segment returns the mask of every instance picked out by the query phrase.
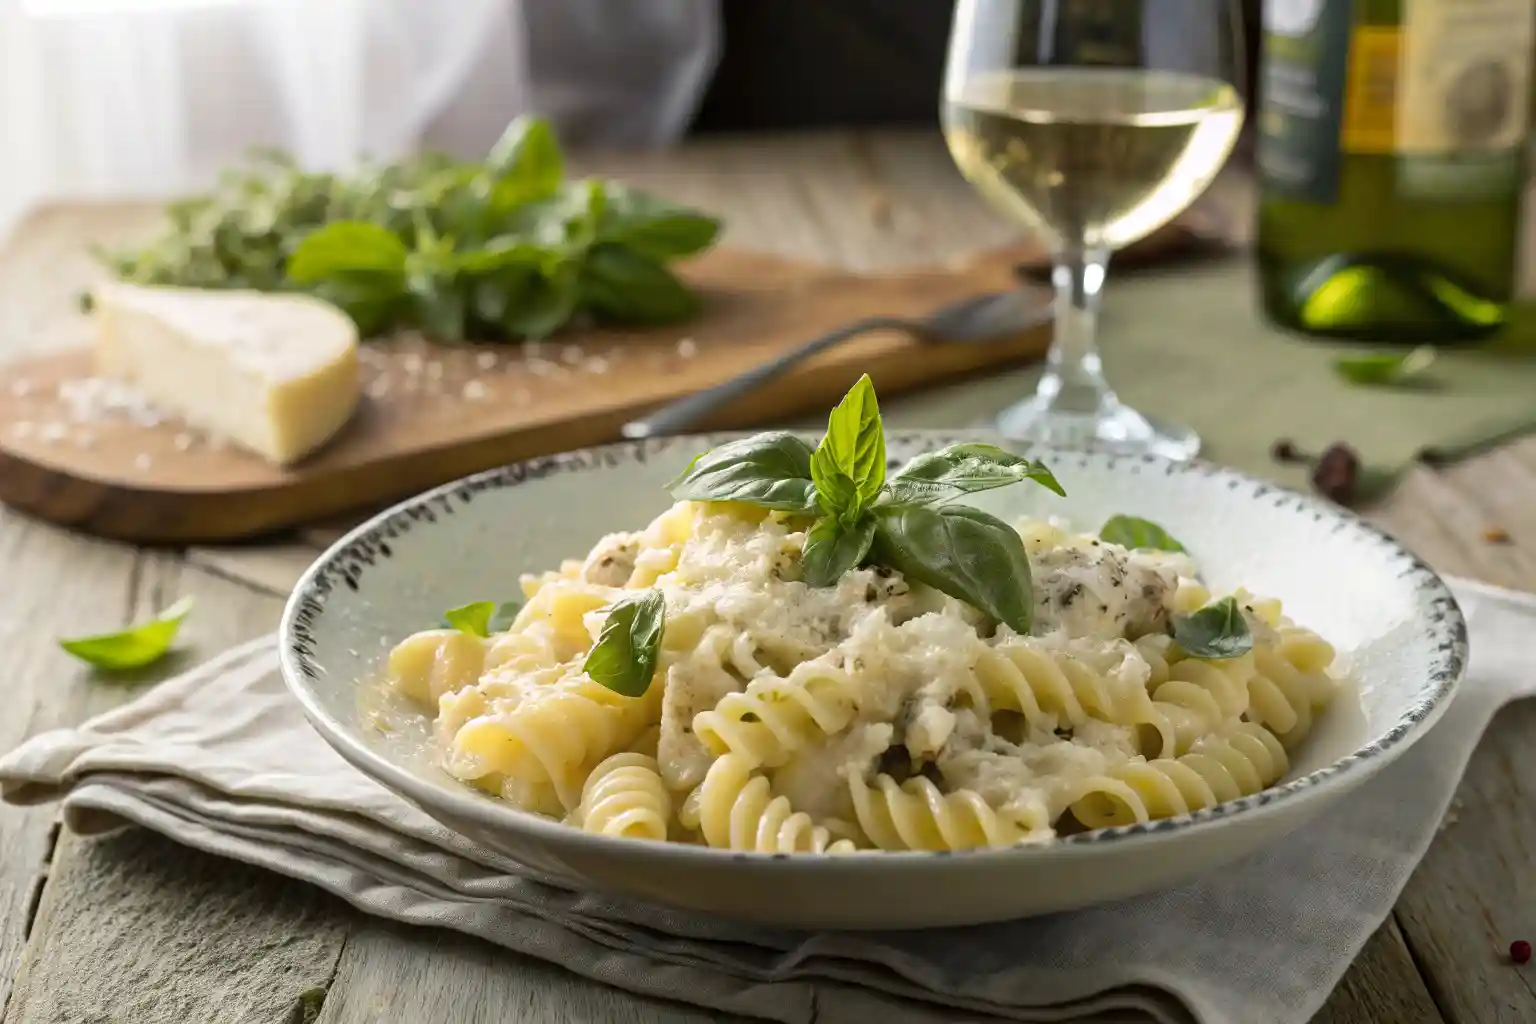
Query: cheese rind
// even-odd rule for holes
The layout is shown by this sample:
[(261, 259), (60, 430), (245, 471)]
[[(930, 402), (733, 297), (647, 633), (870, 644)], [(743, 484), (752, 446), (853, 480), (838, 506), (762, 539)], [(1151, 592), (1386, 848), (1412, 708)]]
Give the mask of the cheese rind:
[(296, 462), (325, 444), (352, 417), (360, 398), (358, 334), (352, 321), (332, 305), (308, 296), (244, 291), (146, 287), (111, 282), (96, 289), (94, 307), (97, 329), (94, 355), (98, 373), (132, 383), (157, 405), (282, 467)]

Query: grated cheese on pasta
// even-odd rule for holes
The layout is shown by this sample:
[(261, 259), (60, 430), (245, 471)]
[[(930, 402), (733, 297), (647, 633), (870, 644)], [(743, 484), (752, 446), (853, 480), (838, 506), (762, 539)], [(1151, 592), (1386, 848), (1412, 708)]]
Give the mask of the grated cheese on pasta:
[[(1184, 813), (1271, 783), (1336, 688), (1325, 671), (1334, 653), (1324, 640), (1284, 618), (1278, 603), (1239, 593), (1257, 648), (1241, 658), (1212, 662), (1186, 656), (1169, 638), (1171, 616), (1190, 613), (1212, 600), (1189, 556), (1125, 549), (1052, 521), (1019, 524), (1033, 574), (1035, 633), (1021, 636), (966, 604), (881, 567), (856, 568), (829, 587), (810, 587), (798, 578), (808, 519), (726, 503), (681, 502), (640, 531), (604, 536), (586, 557), (522, 580), (528, 602), (508, 633), (482, 641), (439, 629), (406, 639), (391, 658), (391, 678), (400, 691), (436, 706), (444, 766), (450, 773), (519, 806), (613, 835), (705, 843), (766, 852), (844, 852), (855, 848), (939, 849), (1048, 840), (1063, 825), (1112, 824)], [(654, 586), (667, 613), (657, 674), (644, 698), (623, 698), (586, 678), (582, 665), (614, 598)]]

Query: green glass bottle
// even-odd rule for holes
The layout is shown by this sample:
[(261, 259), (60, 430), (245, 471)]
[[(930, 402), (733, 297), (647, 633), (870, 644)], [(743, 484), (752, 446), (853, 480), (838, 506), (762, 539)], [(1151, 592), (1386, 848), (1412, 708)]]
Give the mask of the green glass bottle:
[(1468, 340), (1486, 336), (1505, 324), (1521, 272), (1522, 205), (1536, 30), (1536, 4), (1529, 0), (1265, 0), (1258, 158), (1261, 193), (1256, 240), (1262, 308), (1280, 326), (1316, 335), (1399, 342)]

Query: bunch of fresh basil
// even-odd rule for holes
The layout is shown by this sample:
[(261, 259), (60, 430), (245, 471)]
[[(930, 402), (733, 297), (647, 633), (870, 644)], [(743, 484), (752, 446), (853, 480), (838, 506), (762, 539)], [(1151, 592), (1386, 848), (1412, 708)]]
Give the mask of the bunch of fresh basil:
[(830, 414), (826, 433), (816, 449), (789, 432), (766, 433), (729, 443), (699, 456), (670, 486), (674, 499), (732, 501), (814, 517), (803, 548), (802, 580), (813, 586), (832, 586), (845, 572), (864, 564), (884, 565), (969, 604), (1024, 634), (1031, 626), (1033, 600), (1029, 563), (1018, 533), (1002, 521), (973, 507), (945, 503), (964, 495), (1032, 480), (1062, 495), (1061, 486), (1046, 466), (987, 444), (961, 444), (918, 456), (888, 478), (882, 421), (871, 381), (864, 375)]
[(348, 177), (302, 172), (280, 155), (266, 154), (251, 170), (228, 173), (215, 192), (171, 205), (169, 231), (141, 248), (101, 256), (120, 278), (144, 285), (308, 291), (337, 304), (352, 317), (365, 337), (411, 326), (440, 341), (538, 339), (552, 334), (581, 312), (603, 322), (646, 325), (683, 320), (697, 311), (700, 299), (667, 268), (670, 261), (700, 253), (715, 241), (721, 224), (714, 218), (599, 179), (565, 182), (564, 158), (549, 124), (540, 118), (515, 120), (483, 163), (460, 164), (437, 155), (420, 156)]

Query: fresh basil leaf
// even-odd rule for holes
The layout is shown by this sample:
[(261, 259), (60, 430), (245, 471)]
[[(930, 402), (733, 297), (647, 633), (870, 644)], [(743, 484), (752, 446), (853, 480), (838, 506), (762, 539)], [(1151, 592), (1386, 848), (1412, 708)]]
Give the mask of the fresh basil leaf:
[(288, 280), (301, 284), (313, 284), (346, 272), (367, 272), (404, 275), (407, 250), (402, 240), (389, 230), (374, 224), (356, 221), (334, 221), (306, 235), (289, 258), (286, 270)]
[(574, 273), (559, 273), (553, 276), (535, 279), (517, 299), (515, 304), (510, 303), (501, 321), (502, 327), (510, 337), (531, 340), (538, 340), (553, 334), (568, 322), (577, 310), (579, 302), (579, 291)]
[(1049, 469), (1042, 463), (1033, 461), (988, 444), (964, 443), (916, 456), (889, 480), (889, 499), (895, 503), (932, 504), (953, 499), (962, 495), (1007, 486), (1027, 480), (1033, 480), (1057, 494), (1065, 496), (1064, 490)]
[(612, 187), (609, 191), (607, 208), (599, 232), (601, 240), (619, 243), (632, 250), (658, 261), (691, 256), (709, 247), (717, 239), (721, 226), (719, 220), (696, 211), (670, 203), (647, 194), (620, 187)]
[(1023, 634), (1028, 632), (1032, 623), (1033, 597), (1029, 562), (1019, 534), (999, 519), (970, 506), (952, 505), (936, 508), (911, 504), (876, 507), (877, 528), (874, 552), (875, 561), (898, 570), (906, 576), (967, 603)]
[(552, 253), (545, 247), (515, 237), (503, 235), (492, 239), (479, 248), (461, 251), (456, 255), (457, 267), (461, 272), (474, 275), (487, 274), (514, 268), (544, 272), (552, 268)]
[(564, 176), (564, 159), (548, 120), (523, 115), (512, 122), (492, 149), (487, 159), (487, 169), (493, 182), (490, 192), (489, 204), (493, 211), (506, 211), (530, 202), (545, 199), (554, 194)]
[(496, 603), (491, 601), (481, 601), (468, 604), (448, 610), (443, 615), (444, 623), (450, 628), (478, 637), (487, 637), (490, 633), (489, 624), (492, 616), (496, 613), (497, 607)]
[(517, 616), (524, 606), (524, 601), (514, 600), (498, 604), (494, 613), (490, 618), (487, 625), (488, 631), (493, 634), (505, 632), (510, 629)]
[(1342, 356), (1335, 360), (1334, 369), (1337, 375), (1353, 384), (1371, 386), (1388, 386), (1404, 384), (1420, 376), (1435, 361), (1436, 351), (1433, 346), (1424, 345), (1405, 353), (1376, 353)]
[(868, 554), (875, 536), (876, 521), (874, 516), (866, 514), (851, 526), (846, 526), (834, 516), (824, 516), (818, 519), (807, 533), (802, 556), (802, 581), (811, 587), (826, 587), (834, 585), (845, 573), (857, 567)]
[(584, 671), (597, 683), (624, 696), (639, 697), (645, 694), (652, 682), (664, 629), (665, 604), (661, 593), (653, 589), (638, 595), (624, 598), (610, 606), (606, 620), (598, 639), (585, 660)]
[(1188, 616), (1176, 616), (1173, 622), (1174, 638), (1178, 645), (1192, 656), (1212, 660), (1237, 658), (1253, 650), (1253, 640), (1249, 626), (1235, 598), (1229, 596), (1207, 606)]
[(637, 251), (610, 243), (601, 243), (591, 249), (583, 263), (580, 285), (583, 304), (605, 319), (621, 323), (656, 324), (675, 322), (696, 314), (701, 304), (699, 297), (685, 286), (663, 265)]
[(338, 307), (354, 321), (362, 338), (372, 337), (382, 332), (400, 312), (405, 296), (403, 275), (372, 272), (342, 272), (314, 286), (314, 294)]
[(495, 633), (505, 632), (510, 626), (523, 605), (521, 601), (512, 601), (499, 604), (489, 601), (480, 601), (451, 609), (444, 613), (442, 626), (480, 637), (487, 637)]
[(1099, 538), (1105, 542), (1119, 545), (1129, 549), (1143, 549), (1185, 553), (1186, 548), (1157, 524), (1145, 519), (1124, 515), (1116, 515), (1107, 520), (1099, 532)]
[(142, 668), (158, 660), (168, 652), (183, 621), (195, 603), (190, 595), (182, 598), (147, 621), (118, 632), (75, 638), (65, 638), (58, 641), (62, 649), (79, 659), (101, 669), (118, 671)]
[(668, 487), (674, 500), (734, 501), (774, 510), (806, 514), (816, 511), (816, 490), (811, 478), (812, 450), (801, 438), (786, 432), (768, 432), (732, 441), (699, 455)]
[(814, 453), (811, 469), (822, 507), (830, 513), (855, 520), (860, 512), (873, 504), (884, 486), (886, 470), (883, 428), (873, 384), (866, 373), (860, 377), (829, 416), (827, 431)]

